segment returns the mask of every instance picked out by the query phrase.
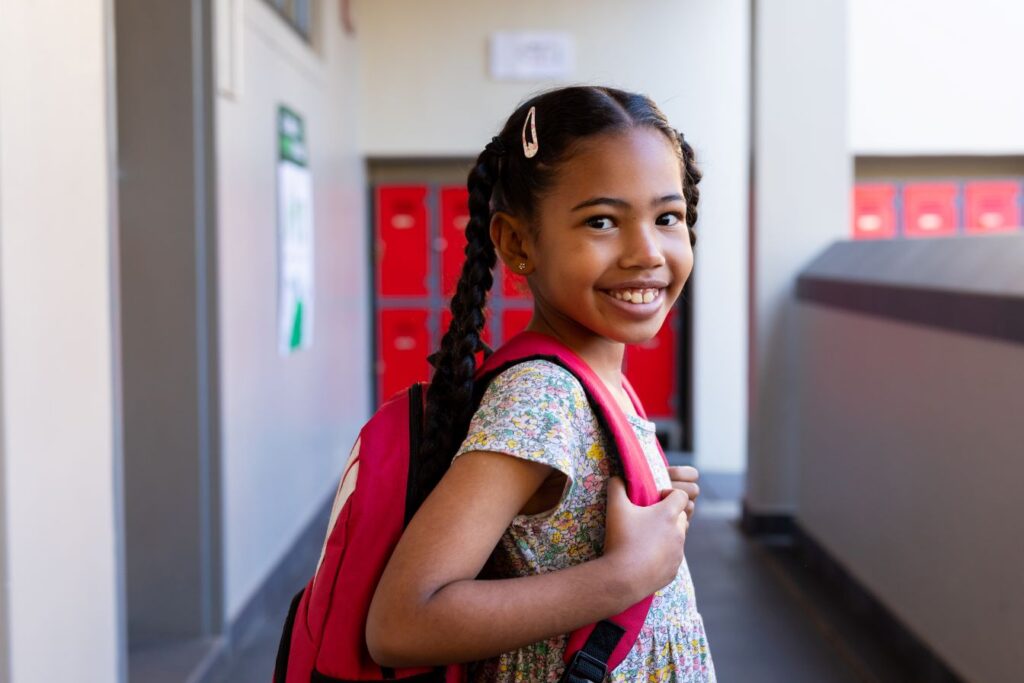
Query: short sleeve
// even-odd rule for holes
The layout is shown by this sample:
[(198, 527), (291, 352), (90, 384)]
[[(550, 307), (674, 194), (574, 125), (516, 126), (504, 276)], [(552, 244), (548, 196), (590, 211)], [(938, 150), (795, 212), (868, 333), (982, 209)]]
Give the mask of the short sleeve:
[(578, 380), (561, 366), (544, 360), (531, 360), (513, 366), (497, 375), (488, 386), (470, 423), (467, 435), (454, 457), (473, 451), (492, 451), (548, 465), (563, 473), (571, 480), (575, 479), (575, 463), (580, 447), (577, 417), (587, 407), (585, 394)]

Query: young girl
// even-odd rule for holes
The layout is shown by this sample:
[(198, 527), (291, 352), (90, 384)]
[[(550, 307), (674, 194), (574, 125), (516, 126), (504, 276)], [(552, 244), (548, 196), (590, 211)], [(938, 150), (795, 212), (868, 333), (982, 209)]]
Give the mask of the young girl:
[[(622, 384), (623, 345), (645, 342), (657, 333), (691, 273), (700, 174), (690, 147), (648, 97), (609, 88), (571, 87), (546, 92), (523, 103), (479, 156), (468, 178), (470, 218), (466, 228), (466, 259), (451, 307), (454, 318), (442, 341), (428, 393), (422, 449), (427, 485), (438, 482), (406, 529), (380, 581), (368, 616), (367, 641), (374, 659), (383, 666), (400, 667), (469, 662), (473, 681), (559, 681), (568, 632), (618, 613), (647, 595), (656, 594), (640, 636), (623, 662), (606, 676), (609, 681), (715, 681), (715, 672), (682, 546), (698, 490), (694, 468), (666, 468), (656, 445), (654, 424), (638, 416)], [(520, 363), (496, 375), (473, 412), (472, 389), (487, 296), (498, 254), (508, 268), (525, 276), (536, 306), (528, 329), (555, 337), (578, 354), (610, 389), (637, 434), (664, 497), (652, 507), (636, 507), (626, 498), (619, 465), (578, 381), (559, 365), (539, 359)]]

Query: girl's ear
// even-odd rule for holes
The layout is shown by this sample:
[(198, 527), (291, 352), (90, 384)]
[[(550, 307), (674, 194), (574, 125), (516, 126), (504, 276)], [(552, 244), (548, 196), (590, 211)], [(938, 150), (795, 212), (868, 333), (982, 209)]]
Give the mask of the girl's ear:
[(510, 214), (498, 210), (492, 217), (490, 225), (490, 235), (498, 255), (504, 263), (506, 267), (517, 274), (526, 275), (532, 271), (533, 267), (530, 257), (532, 246), (527, 225), (520, 219)]

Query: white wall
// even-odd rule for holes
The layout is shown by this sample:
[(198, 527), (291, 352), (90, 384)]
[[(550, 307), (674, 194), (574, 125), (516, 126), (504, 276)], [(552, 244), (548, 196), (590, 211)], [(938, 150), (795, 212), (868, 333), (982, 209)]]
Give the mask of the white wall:
[(513, 3), (491, 3), (466, 0), (356, 0), (353, 13), (361, 55), (362, 150), (370, 157), (475, 156), (523, 98), (557, 83), (492, 81), (488, 75), (488, 37), (492, 31), (538, 29), (566, 31), (576, 40), (577, 71), (570, 81), (610, 85), (649, 94), (694, 146), (705, 175), (701, 191), (695, 271), (695, 461), (703, 470), (740, 471), (745, 461), (746, 381), (746, 286), (749, 28), (748, 3), (741, 0), (647, 0), (638, 4), (604, 0), (524, 1)]
[(852, 165), (846, 144), (846, 30), (845, 3), (814, 0), (758, 0), (756, 11), (755, 195), (751, 269), (750, 414), (746, 502), (754, 514), (793, 513), (796, 501), (800, 409), (797, 394), (802, 361), (795, 353), (794, 282), (803, 266), (834, 240), (846, 236)]
[(800, 350), (806, 369), (801, 378), (803, 400), (802, 457), (799, 475), (799, 524), (920, 639), (967, 681), (992, 682), (1017, 680), (1024, 669), (1024, 597), (1019, 584), (1024, 572), (1024, 520), (1019, 511), (1024, 431), (1020, 417), (1020, 390), (1024, 383), (1024, 346), (804, 303), (799, 308)]
[[(356, 45), (342, 31), (337, 2), (315, 3), (324, 14), (315, 47), (310, 48), (261, 0), (246, 0), (233, 15), (228, 2), (219, 4), (216, 49), (221, 80), (233, 73), (224, 60), (239, 57), (235, 97), (219, 96), (216, 108), (220, 336), (225, 599), (225, 617), (232, 620), (332, 492), (359, 427), (369, 416), (370, 348), (367, 225), (362, 164), (356, 150)], [(305, 118), (314, 183), (315, 245), (315, 333), (313, 347), (285, 359), (277, 353), (276, 117), (278, 104), (285, 104)]]
[(3, 528), (5, 553), (3, 641), (8, 655), (0, 679), (24, 683), (47, 680), (103, 682), (124, 680), (120, 564), (115, 530), (119, 528), (119, 487), (115, 473), (119, 412), (114, 384), (115, 307), (111, 249), (113, 224), (111, 76), (109, 3), (105, 0), (0, 0), (0, 307), (2, 335), (3, 473)]
[(850, 34), (850, 143), (853, 153), (865, 155), (928, 154), (1024, 154), (1024, 89), (1020, 88), (1021, 38), (1024, 33), (1024, 3), (1001, 0), (975, 0), (969, 3), (958, 0), (857, 0), (848, 3)]

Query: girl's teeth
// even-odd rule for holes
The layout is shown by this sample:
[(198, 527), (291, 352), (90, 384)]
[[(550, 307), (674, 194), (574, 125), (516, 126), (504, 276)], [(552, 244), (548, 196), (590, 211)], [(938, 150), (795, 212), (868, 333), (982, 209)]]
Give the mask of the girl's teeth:
[(659, 289), (643, 289), (641, 290), (618, 290), (611, 293), (614, 297), (620, 300), (636, 304), (643, 303), (651, 303), (657, 297)]

